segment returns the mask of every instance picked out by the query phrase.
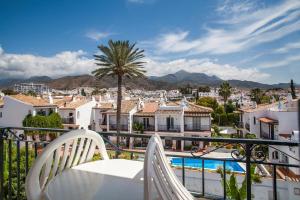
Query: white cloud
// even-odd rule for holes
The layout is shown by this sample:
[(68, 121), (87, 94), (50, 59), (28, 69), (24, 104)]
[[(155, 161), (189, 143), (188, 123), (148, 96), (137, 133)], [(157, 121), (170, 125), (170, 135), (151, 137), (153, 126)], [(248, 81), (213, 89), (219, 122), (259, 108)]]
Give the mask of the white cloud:
[(295, 62), (296, 62), (300, 61), (300, 55), (292, 55), (294, 56), (289, 56), (284, 59), (272, 61), (259, 64), (260, 67), (261, 65), (261, 68), (269, 68), (282, 67), (287, 66)]
[(130, 3), (144, 3), (144, 0), (126, 0)]
[(108, 38), (107, 37), (112, 35), (112, 33), (106, 32), (93, 31), (90, 31), (86, 32), (85, 36), (93, 40), (98, 41), (104, 38)]
[(222, 14), (227, 14), (225, 15), (232, 14), (238, 14), (255, 10), (258, 6), (257, 5), (258, 2), (254, 0), (224, 0), (226, 1), (221, 1), (220, 5), (217, 7), (216, 11)]
[(206, 32), (203, 36), (193, 39), (188, 39), (189, 33), (188, 31), (177, 31), (164, 34), (161, 35), (151, 43), (161, 53), (166, 53), (187, 52), (193, 54), (207, 53), (212, 54), (224, 54), (237, 52), (245, 50), (251, 47), (265, 43), (274, 41), (284, 37), (292, 33), (300, 30), (300, 1), (296, 0), (288, 0), (283, 3), (246, 14), (241, 14), (238, 18), (233, 21), (227, 20), (225, 28), (205, 28)]
[(40, 56), (29, 54), (12, 54), (6, 53), (0, 46), (0, 70), (1, 78), (16, 77), (22, 77), (27, 78), (33, 76), (39, 76), (44, 75), (54, 77), (59, 77), (69, 75), (85, 74), (89, 74), (92, 70), (96, 68), (93, 60), (85, 57), (86, 53), (82, 50), (74, 51), (67, 51), (61, 52), (53, 56), (47, 57)]
[(290, 50), (299, 49), (300, 47), (300, 42), (292, 42), (294, 43), (289, 43), (282, 47), (274, 50), (274, 53), (286, 53), (290, 51)]
[[(0, 74), (2, 75), (0, 78), (19, 77), (27, 78), (33, 76), (37, 76), (46, 75), (52, 77), (58, 77), (70, 75), (88, 74), (98, 67), (94, 64), (94, 60), (86, 57), (86, 53), (82, 50), (74, 51), (64, 51), (49, 57), (39, 56), (28, 54), (12, 54), (6, 53), (0, 46)], [(209, 75), (215, 75), (223, 79), (235, 79), (244, 80), (263, 81), (271, 75), (262, 72), (255, 68), (247, 69), (242, 69), (238, 67), (226, 64), (220, 64), (215, 60), (211, 60), (207, 58), (201, 59), (178, 59), (167, 61), (163, 60), (163, 61), (152, 58), (146, 58), (147, 63), (145, 66), (148, 75), (157, 75), (159, 76), (176, 72), (183, 69), (189, 72), (198, 72), (205, 73)]]
[(208, 75), (214, 75), (226, 80), (229, 79), (247, 80), (254, 81), (263, 81), (271, 75), (262, 72), (255, 68), (244, 69), (234, 66), (227, 64), (220, 64), (207, 58), (203, 59), (180, 59), (168, 61), (158, 61), (148, 58), (145, 66), (148, 75), (154, 75), (159, 76), (177, 72), (182, 69), (189, 72), (193, 72), (204, 73)]

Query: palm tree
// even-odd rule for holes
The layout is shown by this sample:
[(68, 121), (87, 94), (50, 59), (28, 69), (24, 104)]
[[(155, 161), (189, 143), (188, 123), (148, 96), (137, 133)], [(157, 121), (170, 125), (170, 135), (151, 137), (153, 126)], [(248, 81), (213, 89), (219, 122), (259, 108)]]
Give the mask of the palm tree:
[(293, 80), (294, 79), (291, 79), (290, 84), (291, 94), (293, 99), (296, 99), (297, 98), (295, 90), (295, 86)]
[(144, 77), (145, 70), (143, 68), (143, 64), (146, 63), (140, 60), (144, 57), (144, 50), (138, 49), (140, 48), (135, 48), (135, 44), (130, 44), (129, 41), (117, 41), (109, 40), (108, 46), (102, 45), (98, 46), (99, 50), (101, 51), (101, 55), (94, 55), (96, 61), (96, 65), (101, 67), (92, 72), (93, 75), (99, 79), (104, 78), (102, 77), (108, 76), (117, 77), (117, 85), (118, 89), (117, 94), (117, 146), (119, 146), (120, 120), (121, 116), (122, 87), (123, 79), (125, 77), (131, 78), (138, 77)]
[(219, 95), (223, 97), (224, 101), (224, 105), (225, 105), (229, 97), (231, 96), (232, 88), (229, 83), (230, 82), (225, 81), (220, 85), (219, 94)]
[(258, 104), (262, 103), (261, 102), (261, 98), (262, 100), (263, 93), (260, 88), (254, 88), (256, 89), (252, 89), (250, 92), (251, 99), (257, 103)]

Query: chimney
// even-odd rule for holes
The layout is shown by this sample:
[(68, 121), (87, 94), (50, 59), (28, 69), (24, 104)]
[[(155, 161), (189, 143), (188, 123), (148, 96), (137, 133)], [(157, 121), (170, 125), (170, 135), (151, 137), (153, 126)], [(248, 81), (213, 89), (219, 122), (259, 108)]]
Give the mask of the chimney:
[(52, 98), (51, 94), (49, 94), (48, 99), (49, 99), (49, 103), (52, 104), (53, 104), (53, 96)]

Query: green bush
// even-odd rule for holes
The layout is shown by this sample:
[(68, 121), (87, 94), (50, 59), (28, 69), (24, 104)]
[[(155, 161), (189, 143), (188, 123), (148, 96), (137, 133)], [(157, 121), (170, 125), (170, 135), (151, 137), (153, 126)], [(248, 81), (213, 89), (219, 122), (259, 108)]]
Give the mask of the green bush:
[[(62, 121), (62, 120), (58, 113), (51, 113), (50, 115), (46, 116), (39, 115), (33, 116), (31, 114), (27, 115), (23, 121), (23, 126), (26, 127), (30, 127), (49, 128), (63, 128)], [(34, 131), (27, 131), (26, 134), (40, 134), (41, 132), (41, 131), (36, 132)], [(42, 132), (44, 133), (46, 133), (47, 132)]]
[[(8, 161), (8, 157), (11, 157), (12, 161), (11, 175), (12, 181), (11, 185), (12, 193), (12, 199), (24, 200), (26, 199), (25, 190), (25, 180), (26, 176), (25, 171), (25, 158), (26, 152), (24, 147), (20, 148), (20, 195), (18, 199), (17, 196), (17, 148), (15, 144), (13, 142), (12, 145), (11, 153), (12, 154), (8, 155), (8, 145), (9, 144), (5, 143), (4, 148), (5, 153), (4, 154), (4, 191), (3, 196), (4, 194), (4, 199), (8, 199), (8, 191), (9, 185), (8, 178), (9, 174)], [(32, 149), (28, 149), (28, 168), (30, 169), (34, 159), (34, 152)]]

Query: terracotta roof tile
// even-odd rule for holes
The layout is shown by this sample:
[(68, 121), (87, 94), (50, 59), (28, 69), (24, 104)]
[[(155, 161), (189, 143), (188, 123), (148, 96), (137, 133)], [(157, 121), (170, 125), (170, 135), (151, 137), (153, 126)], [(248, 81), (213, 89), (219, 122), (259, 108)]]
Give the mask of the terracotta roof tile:
[(213, 109), (208, 107), (197, 105), (194, 104), (189, 102), (188, 105), (188, 106), (185, 110), (185, 112), (196, 113), (209, 113), (213, 112)]
[(51, 104), (46, 100), (45, 99), (31, 96), (29, 96), (21, 94), (16, 94), (18, 95), (13, 95), (9, 96), (20, 101), (25, 102), (25, 103), (30, 104), (36, 107), (54, 106), (56, 106), (56, 104)]
[[(187, 107), (185, 108), (185, 112), (192, 113), (209, 113), (213, 112), (213, 109), (208, 107), (197, 105), (190, 102), (187, 102)], [(175, 102), (168, 102), (167, 105), (170, 106), (179, 106), (181, 103), (181, 101), (177, 101)]]
[(144, 104), (144, 108), (140, 111), (135, 114), (137, 115), (154, 115), (157, 110), (159, 106), (159, 103), (157, 102), (145, 102)]
[[(121, 104), (121, 113), (128, 113), (136, 106), (137, 106), (138, 101), (134, 100), (123, 100)], [(112, 110), (108, 110), (107, 112), (114, 113), (118, 110), (116, 109), (110, 109)]]
[(75, 109), (91, 101), (87, 100), (88, 99), (79, 99), (81, 100), (77, 100), (69, 102), (64, 102), (63, 105), (60, 105), (59, 109)]

